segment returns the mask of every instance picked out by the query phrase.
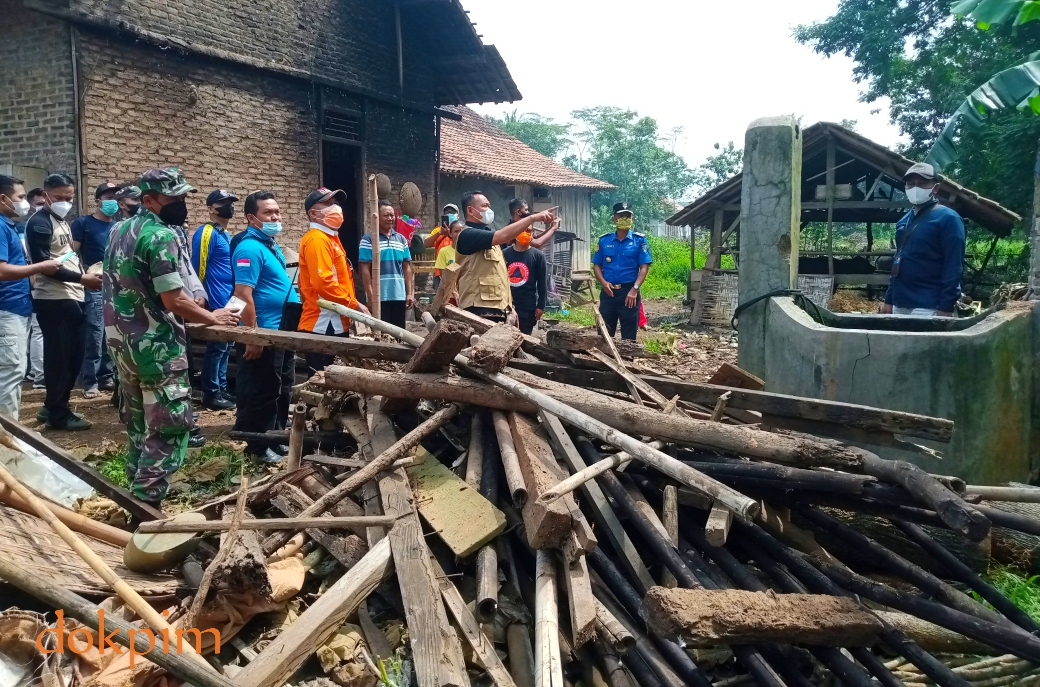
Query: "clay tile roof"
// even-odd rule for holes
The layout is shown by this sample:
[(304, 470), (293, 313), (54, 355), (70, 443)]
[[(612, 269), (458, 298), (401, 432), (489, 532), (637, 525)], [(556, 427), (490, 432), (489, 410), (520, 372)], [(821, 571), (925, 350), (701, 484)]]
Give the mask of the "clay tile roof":
[(460, 122), (445, 118), (441, 119), (440, 169), (442, 173), (485, 178), (512, 184), (525, 184), (553, 188), (581, 188), (593, 190), (612, 190), (614, 185), (579, 173), (536, 151), (517, 139), (506, 134), (469, 107), (442, 107), (462, 116)]

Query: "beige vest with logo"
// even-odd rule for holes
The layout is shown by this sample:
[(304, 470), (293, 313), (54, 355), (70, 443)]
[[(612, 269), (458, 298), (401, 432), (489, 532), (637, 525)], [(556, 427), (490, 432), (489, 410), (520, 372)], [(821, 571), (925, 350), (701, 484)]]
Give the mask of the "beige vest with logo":
[[(84, 302), (84, 288), (80, 283), (65, 282), (43, 274), (38, 274), (34, 277), (32, 292), (33, 298), (41, 300), (72, 300)], [(71, 230), (68, 223), (48, 213), (52, 231), (49, 258), (58, 259), (73, 251)], [(76, 272), (82, 272), (79, 256), (74, 254), (61, 265), (66, 268)]]
[(461, 268), (458, 277), (459, 307), (463, 308), (478, 307), (505, 310), (512, 306), (512, 298), (506, 262), (500, 246), (493, 246), (492, 248), (468, 255), (457, 254), (457, 261)]

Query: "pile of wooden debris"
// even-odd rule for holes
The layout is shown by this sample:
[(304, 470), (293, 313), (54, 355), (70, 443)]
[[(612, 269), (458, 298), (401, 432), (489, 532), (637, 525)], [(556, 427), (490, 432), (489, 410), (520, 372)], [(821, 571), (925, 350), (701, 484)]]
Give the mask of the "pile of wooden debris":
[[(728, 364), (706, 385), (635, 373), (624, 357), (641, 353), (616, 344), (598, 331), (550, 331), (545, 342), (446, 305), (439, 321), (424, 314), (425, 332), (404, 331), (335, 305), (322, 304), (396, 338), (399, 343), (238, 328), (194, 328), (192, 336), (335, 354), (342, 360), (295, 390), (291, 430), (251, 438), (290, 445), (285, 469), (170, 520), (144, 511), (127, 495), (71, 465), (143, 523), (135, 536), (42, 503), (5, 473), (0, 512), (0, 577), (84, 624), (84, 637), (98, 629), (97, 606), (80, 596), (116, 593), (144, 624), (159, 633), (193, 628), (215, 632), (198, 649), (139, 656), (137, 669), (76, 656), (77, 674), (99, 685), (155, 685), (171, 676), (202, 687), (274, 687), (285, 684), (562, 687), (567, 684), (660, 687), (853, 685), (975, 687), (1034, 685), (1040, 664), (1040, 626), (981, 577), (993, 559), (1031, 571), (1040, 542), (1040, 521), (1030, 514), (1040, 490), (1028, 487), (974, 487), (849, 445), (882, 445), (934, 458), (936, 451), (912, 441), (950, 442), (953, 424), (939, 418), (764, 392), (759, 380)], [(59, 462), (74, 461), (43, 438), (0, 416), (5, 428)], [(129, 611), (105, 623), (119, 629), (135, 616)], [(20, 511), (42, 514), (61, 537), (47, 537), (47, 524)], [(111, 639), (147, 648), (142, 634)], [(132, 573), (113, 558), (122, 546)]]

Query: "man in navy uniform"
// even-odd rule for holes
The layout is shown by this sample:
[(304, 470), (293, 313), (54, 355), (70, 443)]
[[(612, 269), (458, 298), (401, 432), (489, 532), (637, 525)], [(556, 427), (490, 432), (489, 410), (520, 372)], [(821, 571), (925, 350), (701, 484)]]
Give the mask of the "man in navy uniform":
[(647, 275), (652, 260), (646, 236), (631, 231), (633, 224), (633, 213), (628, 201), (614, 204), (612, 220), (616, 227), (616, 232), (601, 236), (592, 259), (595, 275), (602, 287), (599, 308), (610, 335), (614, 336), (619, 320), (622, 339), (636, 340), (640, 308), (640, 288)]

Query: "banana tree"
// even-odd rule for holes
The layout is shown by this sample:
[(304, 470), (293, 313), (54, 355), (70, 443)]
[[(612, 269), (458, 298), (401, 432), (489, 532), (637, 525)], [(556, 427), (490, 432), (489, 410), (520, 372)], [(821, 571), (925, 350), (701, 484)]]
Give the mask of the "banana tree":
[[(1025, 62), (1000, 72), (970, 94), (954, 113), (929, 151), (927, 160), (940, 170), (957, 158), (955, 136), (961, 124), (980, 126), (987, 114), (993, 111), (1014, 107), (1040, 115), (1040, 51), (1030, 55)], [(980, 30), (986, 30), (995, 24), (1010, 23), (1017, 25), (1040, 18), (1040, 0), (960, 0), (951, 8), (955, 15), (974, 20)]]

